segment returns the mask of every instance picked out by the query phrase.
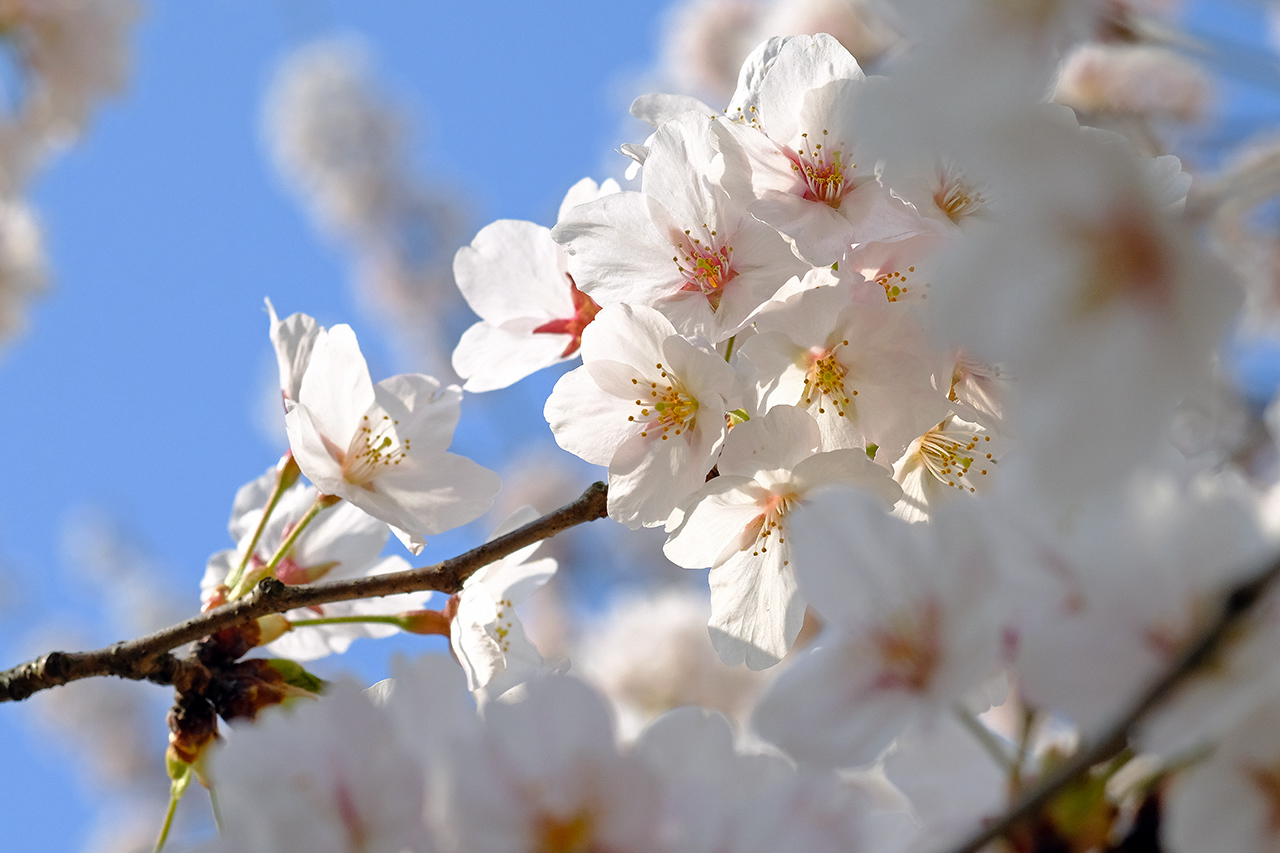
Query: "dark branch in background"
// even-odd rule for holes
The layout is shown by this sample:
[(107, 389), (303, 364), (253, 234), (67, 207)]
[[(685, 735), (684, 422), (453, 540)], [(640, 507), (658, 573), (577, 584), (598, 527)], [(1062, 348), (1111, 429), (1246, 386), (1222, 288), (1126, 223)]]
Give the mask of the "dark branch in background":
[(287, 586), (272, 578), (264, 579), (249, 595), (178, 624), (131, 641), (88, 652), (51, 652), (0, 674), (0, 702), (21, 700), (38, 691), (88, 677), (107, 675), (174, 685), (181, 694), (191, 687), (192, 682), (208, 674), (198, 662), (176, 658), (170, 651), (230, 627), (268, 614), (337, 601), (372, 598), (410, 592), (435, 591), (451, 594), (460, 591), (466, 579), (479, 569), (522, 548), (570, 528), (606, 516), (607, 492), (605, 484), (598, 482), (589, 487), (577, 500), (532, 522), (454, 558), (422, 568), (327, 583)]
[(977, 853), (988, 844), (1003, 836), (1021, 821), (1036, 814), (1066, 788), (1094, 767), (1112, 758), (1126, 748), (1131, 733), (1137, 724), (1173, 693), (1182, 682), (1208, 662), (1220, 648), (1228, 634), (1248, 615), (1270, 587), (1280, 578), (1280, 560), (1250, 579), (1230, 588), (1216, 617), (1174, 663), (1140, 695), (1094, 743), (1079, 752), (1047, 778), (1042, 784), (1022, 797), (1005, 813), (961, 844), (950, 849), (950, 853)]

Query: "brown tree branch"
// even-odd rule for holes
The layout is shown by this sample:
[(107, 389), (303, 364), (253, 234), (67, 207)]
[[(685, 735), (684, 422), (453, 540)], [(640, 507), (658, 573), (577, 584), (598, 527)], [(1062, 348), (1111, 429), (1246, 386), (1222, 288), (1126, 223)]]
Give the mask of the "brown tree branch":
[(1187, 678), (1212, 659), (1228, 635), (1252, 610), (1265, 593), (1280, 577), (1280, 560), (1253, 577), (1231, 588), (1223, 599), (1217, 616), (1171, 666), (1139, 695), (1093, 743), (1082, 749), (1033, 790), (1023, 796), (998, 818), (962, 843), (949, 849), (951, 853), (975, 853), (1005, 834), (1021, 821), (1037, 813), (1066, 788), (1094, 767), (1112, 758), (1126, 748), (1131, 732), (1146, 716), (1168, 698)]
[(597, 481), (572, 503), (461, 555), (428, 567), (328, 583), (286, 586), (273, 578), (264, 579), (248, 596), (149, 635), (93, 651), (70, 653), (54, 651), (0, 674), (0, 702), (21, 700), (38, 691), (88, 677), (107, 675), (173, 685), (183, 692), (205, 674), (199, 662), (177, 659), (170, 651), (228, 627), (269, 614), (336, 601), (381, 597), (408, 592), (437, 591), (451, 594), (460, 591), (465, 580), (477, 570), (522, 548), (577, 525), (607, 516), (607, 490), (605, 484)]

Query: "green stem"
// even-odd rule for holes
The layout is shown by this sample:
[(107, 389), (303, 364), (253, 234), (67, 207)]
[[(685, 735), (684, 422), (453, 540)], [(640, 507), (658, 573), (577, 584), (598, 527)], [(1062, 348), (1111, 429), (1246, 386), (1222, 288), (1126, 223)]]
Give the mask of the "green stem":
[(189, 765), (183, 773), (171, 781), (169, 802), (161, 829), (154, 848), (154, 853), (161, 853), (167, 841), (176, 812), (177, 806), (189, 786), (192, 774)]
[(301, 627), (334, 624), (348, 624), (367, 623), (386, 624), (403, 627), (404, 621), (402, 617), (394, 615), (352, 615), (296, 620), (290, 620), (291, 627)]
[(1012, 759), (1006, 746), (976, 717), (963, 707), (957, 704), (952, 709), (954, 716), (1006, 773), (1012, 773)]
[(729, 338), (726, 344), (726, 349), (724, 354), (724, 358), (727, 363), (730, 359), (736, 342), (736, 335)]
[(1034, 709), (1024, 708), (1022, 715), (1017, 752), (1009, 781), (1010, 792), (1015, 796), (1021, 792), (1023, 783), (1022, 774), (1030, 748), (1033, 734), (1037, 720), (1037, 714)]
[(277, 476), (275, 484), (263, 509), (263, 513), (245, 550), (238, 566), (225, 583), (228, 588), (235, 589), (243, 578), (245, 570), (249, 563), (269, 519), (279, 501), (287, 487), (286, 479), (281, 471)]
[(304, 516), (300, 519), (277, 549), (268, 563), (260, 568), (242, 577), (228, 596), (229, 601), (236, 599), (247, 593), (260, 579), (272, 575), (280, 562), (292, 549), (301, 534), (320, 511), (342, 500), (338, 497), (319, 494), (315, 499)]

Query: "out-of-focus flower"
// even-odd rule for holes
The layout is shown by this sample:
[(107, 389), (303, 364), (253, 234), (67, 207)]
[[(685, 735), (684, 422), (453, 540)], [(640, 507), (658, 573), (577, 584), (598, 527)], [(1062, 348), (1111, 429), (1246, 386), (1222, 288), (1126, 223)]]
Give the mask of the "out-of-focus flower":
[(705, 592), (671, 586), (653, 595), (621, 597), (589, 624), (574, 646), (574, 671), (605, 693), (618, 713), (620, 733), (629, 740), (657, 715), (686, 704), (719, 710), (745, 728), (746, 716), (767, 675), (724, 664), (710, 643), (707, 628), (710, 611)]
[(32, 296), (46, 287), (48, 275), (39, 226), (28, 208), (19, 202), (0, 202), (0, 341), (19, 335), (26, 325), (25, 308)]
[(1170, 50), (1149, 45), (1114, 45), (1088, 44), (1079, 48), (1067, 58), (1058, 81), (1055, 99), (1081, 112), (1121, 114), (1149, 120), (1170, 119), (1185, 122), (1196, 121), (1203, 116), (1211, 95), (1209, 78), (1201, 67)]
[(73, 140), (84, 128), (95, 100), (122, 90), (129, 66), (128, 34), (140, 10), (135, 0), (10, 0), (0, 5), (0, 36), (14, 54), (23, 73), (24, 86), (16, 104), (9, 105), (0, 121), (0, 194), (12, 195), (52, 149)]

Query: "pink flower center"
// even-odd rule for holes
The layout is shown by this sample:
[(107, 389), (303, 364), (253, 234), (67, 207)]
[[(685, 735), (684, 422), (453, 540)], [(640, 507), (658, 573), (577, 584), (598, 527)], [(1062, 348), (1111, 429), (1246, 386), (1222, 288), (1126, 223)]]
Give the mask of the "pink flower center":
[(591, 298), (579, 291), (572, 277), (566, 273), (569, 283), (574, 310), (574, 317), (553, 320), (539, 326), (533, 330), (533, 334), (570, 334), (570, 339), (560, 357), (567, 358), (577, 351), (581, 345), (582, 332), (594, 319), (601, 307)]
[[(804, 199), (821, 202), (838, 209), (843, 198), (856, 187), (851, 174), (857, 165), (843, 163), (843, 151), (824, 148), (823, 142), (813, 143), (805, 133), (800, 135), (805, 140), (794, 154), (789, 155), (793, 169), (805, 181)], [(824, 138), (829, 134), (825, 128), (821, 133)]]
[[(714, 239), (709, 243), (704, 243), (698, 238), (690, 238), (691, 231), (685, 230), (685, 238), (676, 245), (681, 253), (673, 258), (685, 282), (681, 288), (682, 292), (701, 292), (707, 299), (713, 312), (718, 310), (724, 291), (724, 287), (738, 275), (731, 262), (733, 247), (725, 245), (717, 245)], [(709, 231), (711, 238), (717, 237), (716, 231)]]
[(931, 601), (914, 611), (900, 612), (886, 625), (872, 632), (871, 641), (880, 658), (881, 670), (876, 683), (878, 687), (904, 689), (920, 692), (927, 688), (941, 661), (940, 613), (936, 602)]
[(801, 402), (804, 406), (812, 406), (816, 401), (819, 414), (825, 414), (828, 406), (832, 406), (839, 417), (846, 417), (853, 396), (857, 396), (858, 391), (851, 389), (846, 391), (845, 380), (849, 370), (837, 357), (840, 348), (850, 345), (848, 340), (844, 340), (839, 344), (828, 349), (813, 348), (806, 354), (807, 368)]

